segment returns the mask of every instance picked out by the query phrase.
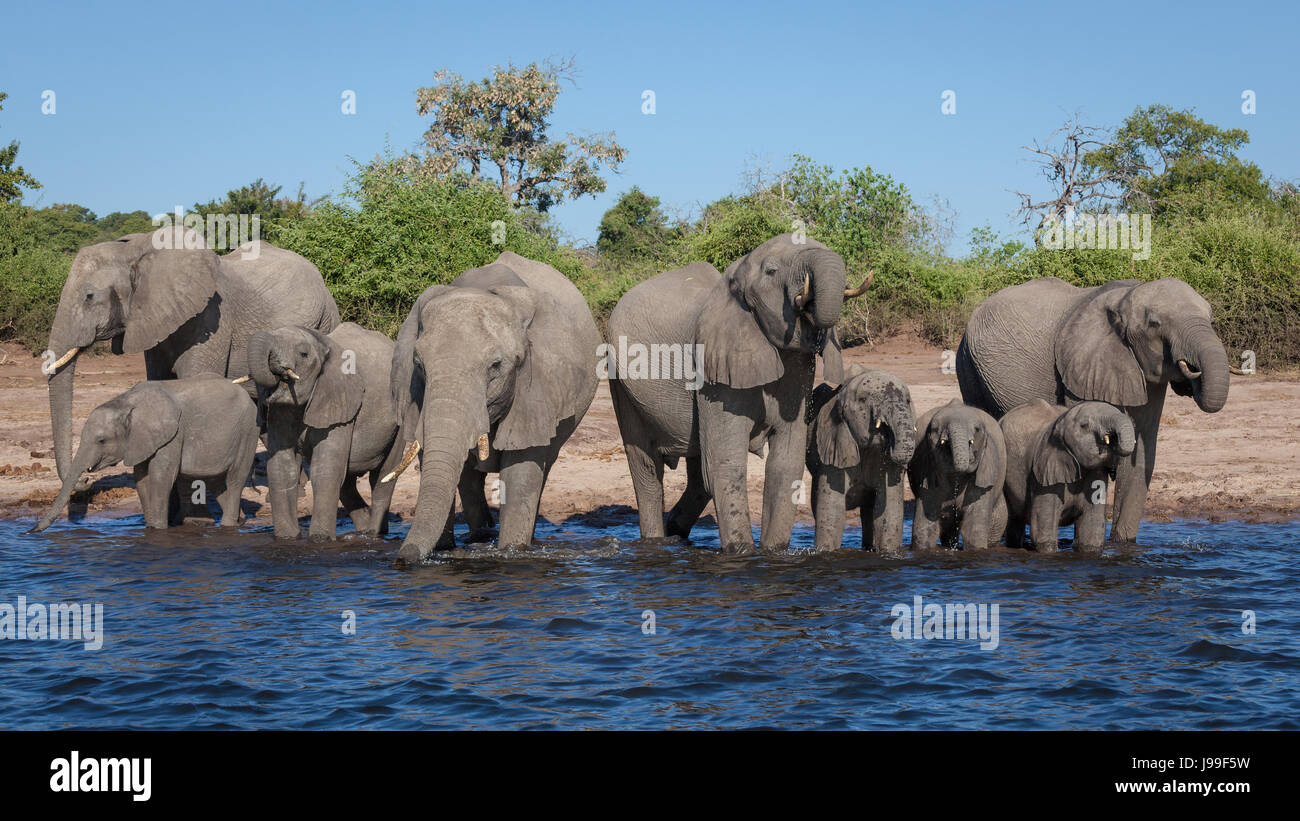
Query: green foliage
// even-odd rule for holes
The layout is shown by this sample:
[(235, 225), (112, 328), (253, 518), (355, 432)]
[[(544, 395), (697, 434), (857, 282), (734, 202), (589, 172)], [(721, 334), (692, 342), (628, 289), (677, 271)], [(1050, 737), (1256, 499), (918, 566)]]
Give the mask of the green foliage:
[(683, 227), (670, 226), (660, 206), (660, 198), (648, 196), (636, 186), (621, 196), (617, 203), (604, 214), (600, 223), (597, 250), (603, 257), (620, 262), (657, 261), (664, 259), (665, 253), (682, 235)]
[[(12, 141), (6, 146), (0, 146), (0, 202), (11, 202), (19, 200), (22, 195), (21, 189), (25, 188), (34, 190), (43, 187), (20, 166), (15, 165), (19, 145), (18, 141)], [(4, 109), (2, 103), (7, 98), (8, 94), (0, 91), (0, 110)]]
[(1151, 210), (1157, 215), (1169, 212), (1202, 213), (1210, 202), (1231, 202), (1237, 204), (1262, 203), (1268, 199), (1269, 187), (1257, 165), (1241, 161), (1236, 152), (1250, 140), (1245, 129), (1222, 129), (1195, 116), (1193, 110), (1177, 110), (1158, 104), (1138, 108), (1117, 128), (1105, 147), (1088, 153), (1082, 158), (1086, 164), (1103, 172), (1112, 172), (1127, 180), (1123, 192), (1124, 206), (1131, 210)]
[(572, 278), (591, 295), (600, 292), (599, 284), (583, 280), (583, 266), (573, 251), (561, 248), (548, 223), (523, 210), (513, 210), (496, 187), (460, 175), (442, 178), (409, 175), (393, 163), (357, 168), (343, 199), (324, 202), (304, 218), (284, 225), (277, 244), (310, 259), (322, 272), (339, 305), (343, 318), (392, 335), (399, 328), (416, 296), (431, 284), (447, 284), (466, 269), (488, 264), (506, 249), (552, 265)]
[[(301, 183), (295, 198), (278, 196), (283, 186), (273, 186), (259, 178), (250, 184), (227, 192), (224, 200), (212, 200), (206, 203), (196, 203), (192, 210), (206, 219), (208, 214), (231, 215), (258, 215), (260, 219), (260, 237), (275, 244), (284, 227), (307, 216), (315, 203), (308, 201)], [(210, 245), (216, 242), (217, 237), (207, 236)]]
[(72, 256), (42, 244), (33, 226), (34, 216), (31, 210), (16, 203), (0, 202), (0, 338), (18, 341), (34, 353), (44, 349), (63, 284), (69, 272)]
[(473, 83), (444, 68), (434, 75), (435, 85), (417, 89), (417, 113), (434, 117), (424, 137), (426, 149), (422, 156), (402, 158), (408, 169), (439, 178), (465, 171), (475, 180), (492, 178), (503, 196), (516, 206), (527, 206), (543, 212), (566, 199), (604, 192), (607, 183), (600, 175), (602, 165), (615, 172), (627, 154), (612, 136), (568, 136), (555, 142), (547, 133), (549, 118), (559, 94), (562, 80), (573, 78), (573, 62), (548, 62), (520, 67), (510, 65), (494, 67), (493, 76)]

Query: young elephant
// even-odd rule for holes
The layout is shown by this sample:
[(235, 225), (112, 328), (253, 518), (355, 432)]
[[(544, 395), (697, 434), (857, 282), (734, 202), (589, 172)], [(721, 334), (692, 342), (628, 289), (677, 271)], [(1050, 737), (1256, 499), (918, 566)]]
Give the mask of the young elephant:
[[(401, 457), (396, 410), (389, 389), (394, 343), (385, 336), (350, 323), (343, 323), (327, 335), (306, 327), (294, 326), (253, 334), (248, 343), (248, 365), (266, 415), (268, 459), (267, 474), (275, 537), (292, 538), (299, 536), (297, 508), (299, 470), (304, 459), (309, 462), (314, 505), (308, 535), (313, 540), (334, 539), (336, 520), (340, 498), (358, 533), (383, 534), (395, 483), (381, 483), (379, 478), (394, 469)], [(356, 489), (356, 477), (369, 473), (371, 498), (370, 511)]]
[(929, 411), (918, 420), (919, 439), (913, 458), (908, 468), (909, 483), (916, 499), (911, 546), (915, 549), (931, 549), (939, 542), (948, 547), (955, 547), (959, 533), (964, 549), (982, 549), (997, 545), (1005, 529), (1007, 510), (1003, 494), (1007, 455), (1001, 428), (991, 416), (983, 411), (954, 400), (948, 404)]
[(80, 444), (56, 499), (32, 532), (45, 530), (68, 502), (82, 472), (100, 470), (121, 461), (132, 468), (147, 528), (167, 528), (173, 489), (184, 500), (194, 497), (193, 480), (203, 480), (204, 496), (216, 494), (222, 513), (221, 526), (238, 525), (241, 492), (250, 474), (258, 438), (256, 410), (244, 389), (223, 376), (205, 374), (185, 379), (143, 382), (92, 410), (82, 430)]
[(846, 509), (862, 509), (862, 547), (882, 551), (900, 552), (903, 538), (903, 474), (913, 455), (916, 442), (915, 412), (908, 388), (901, 380), (883, 371), (858, 369), (838, 390), (824, 383), (813, 392), (812, 421), (806, 462), (812, 478), (812, 504), (816, 523), (815, 544), (818, 551), (839, 549), (842, 541)]
[(1110, 404), (1092, 401), (1079, 403), (1068, 409), (1038, 400), (1017, 407), (1000, 420), (1007, 449), (1005, 495), (1008, 509), (1007, 546), (1022, 547), (1026, 521), (1028, 521), (1035, 550), (1052, 553), (1058, 549), (1058, 526), (1074, 525), (1075, 547), (1100, 547), (1105, 540), (1105, 517), (1107, 477), (1121, 458), (1131, 456), (1135, 447), (1135, 429), (1130, 416)]

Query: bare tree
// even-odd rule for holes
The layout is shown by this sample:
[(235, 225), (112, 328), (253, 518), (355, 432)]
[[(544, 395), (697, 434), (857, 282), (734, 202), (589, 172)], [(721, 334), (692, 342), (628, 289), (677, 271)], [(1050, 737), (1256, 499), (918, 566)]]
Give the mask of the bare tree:
[(1036, 201), (1034, 195), (1019, 191), (1012, 191), (1022, 202), (1017, 214), (1028, 224), (1036, 214), (1039, 228), (1052, 219), (1062, 221), (1080, 207), (1087, 205), (1095, 206), (1122, 201), (1132, 194), (1128, 181), (1150, 168), (1137, 162), (1122, 165), (1112, 170), (1103, 170), (1088, 160), (1091, 154), (1114, 147), (1106, 139), (1106, 130), (1081, 124), (1077, 112), (1061, 127), (1052, 132), (1042, 144), (1036, 140), (1032, 146), (1022, 146), (1023, 150), (1030, 152), (1054, 190), (1055, 197)]

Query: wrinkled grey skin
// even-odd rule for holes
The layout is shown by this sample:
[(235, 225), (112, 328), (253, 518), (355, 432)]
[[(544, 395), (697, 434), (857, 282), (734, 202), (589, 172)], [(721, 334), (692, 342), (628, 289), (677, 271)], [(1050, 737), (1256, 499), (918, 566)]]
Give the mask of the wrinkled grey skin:
[(100, 470), (122, 461), (134, 469), (135, 482), (147, 528), (166, 528), (169, 524), (169, 505), (175, 488), (177, 497), (188, 500), (192, 497), (192, 481), (198, 479), (206, 484), (205, 496), (215, 495), (222, 511), (221, 526), (235, 526), (240, 522), (240, 494), (250, 475), (258, 438), (256, 410), (241, 387), (220, 376), (207, 374), (184, 379), (141, 383), (92, 410), (82, 430), (79, 446), (58, 495), (34, 531), (43, 531), (66, 506), (82, 473)]
[(1005, 530), (1007, 512), (1004, 491), (1007, 454), (1002, 432), (996, 420), (983, 411), (955, 400), (925, 413), (917, 422), (919, 433), (916, 449), (908, 469), (909, 484), (916, 499), (912, 535), (912, 549), (933, 549), (937, 542), (946, 547), (955, 547), (959, 534), (964, 550), (985, 549), (998, 544)]
[[(608, 335), (613, 346), (624, 336), (629, 343), (702, 346), (702, 388), (687, 392), (681, 379), (622, 379), (611, 371), (610, 387), (636, 493), (643, 538), (664, 536), (662, 469), (685, 456), (689, 478), (686, 491), (667, 519), (668, 534), (686, 537), (708, 501), (713, 498), (723, 550), (749, 552), (754, 546), (747, 490), (747, 454), (767, 447), (761, 537), (763, 549), (782, 549), (789, 544), (795, 511), (792, 493), (802, 479), (807, 435), (806, 413), (817, 351), (822, 349), (827, 382), (842, 382), (842, 366), (833, 330), (843, 304), (846, 275), (843, 259), (813, 239), (799, 244), (791, 233), (771, 239), (731, 265), (722, 277), (704, 263), (653, 277), (627, 292), (611, 314)], [(798, 304), (807, 277), (811, 295), (806, 305)]]
[(1202, 410), (1212, 413), (1222, 409), (1229, 391), (1229, 364), (1224, 347), (1212, 328), (1210, 305), (1186, 283), (1172, 277), (1144, 283), (1126, 279), (1082, 290), (1051, 276), (998, 291), (976, 308), (969, 320), (957, 356), (957, 370), (963, 399), (999, 418), (1016, 406), (1038, 399), (1068, 406), (1084, 400), (1103, 401), (1121, 408), (1132, 418), (1136, 434), (1136, 449), (1117, 466), (1112, 541), (1135, 542), (1155, 462), (1157, 435), (1167, 387), (1194, 399)]
[(1025, 525), (1028, 521), (1034, 546), (1038, 552), (1055, 552), (1058, 548), (1058, 527), (1073, 525), (1075, 549), (1100, 547), (1105, 541), (1105, 518), (1107, 475), (1121, 459), (1131, 455), (1135, 446), (1135, 432), (1131, 419), (1121, 410), (1104, 402), (1082, 402), (1067, 409), (1036, 400), (1009, 411), (1000, 421), (1007, 450), (1005, 493), (1008, 511), (1006, 538), (1008, 547), (1022, 547)]
[(819, 552), (841, 548), (846, 509), (862, 509), (862, 548), (895, 553), (902, 550), (904, 509), (903, 498), (904, 475), (916, 445), (916, 416), (909, 390), (899, 378), (880, 370), (850, 370), (848, 380), (837, 389), (823, 383), (814, 392), (811, 411), (812, 419), (807, 452), (807, 466), (812, 478), (812, 505), (816, 522), (815, 547)]
[[(185, 250), (186, 237), (197, 237), (193, 231), (172, 230), (173, 249), (156, 250), (153, 242), (154, 232), (128, 235), (116, 241), (87, 246), (78, 252), (64, 287), (49, 337), (49, 349), (59, 359), (72, 348), (84, 348), (96, 341), (111, 340), (114, 353), (144, 353), (148, 379), (161, 380), (207, 372), (234, 378), (246, 376), (246, 342), (253, 332), (289, 325), (303, 325), (329, 333), (339, 322), (338, 310), (317, 268), (300, 256), (261, 241), (259, 259), (244, 259), (239, 249), (221, 257), (207, 249)], [(73, 384), (76, 358), (48, 377), (56, 462), (60, 478), (66, 478), (71, 460)], [(254, 397), (253, 386), (245, 385), (248, 397)]]
[[(399, 562), (418, 562), (436, 548), (454, 546), (452, 531), (455, 495), (459, 491), (471, 538), (492, 525), (483, 485), (486, 472), (500, 473), (500, 546), (521, 546), (532, 542), (539, 502), (548, 473), (561, 447), (584, 416), (596, 392), (597, 377), (593, 361), (601, 340), (585, 300), (569, 280), (553, 268), (506, 251), (492, 264), (466, 271), (449, 286), (432, 286), (420, 295), (399, 332), (392, 365), (392, 393), (401, 418), (400, 441), (421, 443), (419, 495), (413, 524), (399, 552)], [(491, 449), (486, 460), (480, 461), (476, 444), (482, 434), (488, 434)]]
[[(309, 462), (314, 505), (308, 535), (313, 540), (334, 539), (339, 498), (359, 533), (376, 534), (387, 532), (386, 518), (395, 483), (379, 481), (401, 461), (396, 410), (391, 396), (390, 375), (394, 343), (385, 336), (345, 322), (327, 335), (301, 326), (254, 333), (248, 341), (248, 369), (258, 387), (267, 429), (267, 477), (276, 538), (296, 538), (299, 534), (297, 511), (299, 469), (304, 460)], [(368, 510), (356, 487), (356, 480), (369, 473), (372, 500)]]

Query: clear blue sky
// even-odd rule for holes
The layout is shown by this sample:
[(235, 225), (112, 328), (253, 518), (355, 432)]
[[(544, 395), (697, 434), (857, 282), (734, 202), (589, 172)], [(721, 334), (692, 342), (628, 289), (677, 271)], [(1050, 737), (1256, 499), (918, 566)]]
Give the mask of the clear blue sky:
[[(1026, 4), (995, 8), (983, 3), (750, 2), (728, 6), (689, 3), (545, 2), (440, 3), (328, 2), (250, 4), (243, 19), (233, 4), (7, 3), (0, 87), (10, 95), (0, 116), (0, 141), (21, 140), (20, 163), (46, 186), (25, 199), (35, 205), (78, 202), (101, 214), (139, 209), (154, 213), (215, 198), (260, 176), (293, 192), (302, 180), (310, 196), (339, 192), (355, 158), (417, 147), (427, 122), (416, 114), (414, 92), (442, 65), (477, 80), (498, 64), (574, 55), (580, 73), (577, 87), (565, 86), (552, 121), (553, 133), (613, 131), (628, 151), (627, 161), (601, 197), (567, 202), (553, 212), (571, 238), (594, 240), (601, 213), (634, 184), (681, 211), (738, 189), (746, 163), (756, 158), (778, 166), (795, 151), (839, 168), (868, 165), (903, 182), (922, 203), (943, 196), (957, 213), (955, 252), (963, 251), (970, 229), (988, 222), (1005, 234), (1019, 231), (1011, 189), (1048, 190), (1019, 146), (1045, 137), (1077, 109), (1087, 124), (1114, 125), (1137, 106), (1157, 102), (1187, 108), (1219, 126), (1248, 128), (1252, 140), (1243, 153), (1276, 179), (1300, 179), (1300, 86), (1296, 52), (1300, 7), (1295, 2)], [(41, 94), (47, 88), (57, 93), (57, 114), (41, 115)], [(357, 115), (340, 114), (342, 90), (357, 92)], [(941, 93), (956, 91), (957, 115), (941, 115)], [(655, 90), (657, 114), (641, 114), (641, 93)], [(1244, 88), (1257, 94), (1257, 114), (1240, 112)]]

